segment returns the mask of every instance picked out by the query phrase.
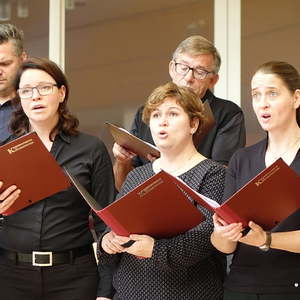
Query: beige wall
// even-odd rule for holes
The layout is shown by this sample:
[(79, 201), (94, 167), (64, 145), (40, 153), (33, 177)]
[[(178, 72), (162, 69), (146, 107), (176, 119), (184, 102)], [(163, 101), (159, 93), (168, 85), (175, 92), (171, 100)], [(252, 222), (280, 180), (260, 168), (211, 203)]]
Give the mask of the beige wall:
[(254, 70), (262, 63), (272, 60), (277, 60), (286, 61), (294, 65), (300, 72), (300, 57), (299, 53), (300, 43), (300, 19), (299, 15), (300, 7), (300, 1), (296, 0), (250, 0), (252, 1), (242, 0), (242, 98), (242, 108), (245, 112), (247, 123), (247, 143), (252, 144), (266, 135), (260, 128), (253, 113), (250, 92), (250, 83)]

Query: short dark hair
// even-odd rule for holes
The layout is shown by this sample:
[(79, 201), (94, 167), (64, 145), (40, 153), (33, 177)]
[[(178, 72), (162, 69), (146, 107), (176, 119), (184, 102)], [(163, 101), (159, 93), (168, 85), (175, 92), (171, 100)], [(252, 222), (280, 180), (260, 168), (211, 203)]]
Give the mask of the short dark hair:
[[(275, 75), (282, 80), (285, 85), (289, 91), (290, 91), (293, 95), (296, 90), (300, 90), (300, 78), (299, 73), (295, 67), (290, 64), (286, 62), (280, 61), (269, 61), (259, 66), (255, 72), (255, 74), (260, 72), (266, 74), (271, 74)], [(300, 107), (299, 107), (296, 112), (296, 117), (298, 125), (300, 126)]]
[(15, 54), (20, 57), (24, 50), (23, 45), (24, 40), (24, 36), (23, 31), (19, 29), (14, 25), (7, 23), (2, 23), (4, 24), (0, 24), (0, 44), (6, 43), (7, 42), (12, 41), (15, 47)]
[[(64, 86), (66, 91), (64, 101), (59, 104), (58, 110), (59, 118), (58, 122), (55, 127), (51, 130), (49, 137), (52, 141), (55, 132), (63, 132), (67, 134), (74, 135), (78, 133), (78, 129), (79, 122), (77, 118), (70, 113), (67, 104), (69, 93), (69, 86), (66, 77), (62, 71), (57, 64), (50, 60), (46, 58), (42, 58), (32, 57), (22, 63), (16, 77), (14, 84), (15, 90), (18, 90), (21, 78), (24, 71), (32, 69), (39, 70), (43, 71), (50, 75), (55, 81), (58, 88)], [(16, 110), (13, 115), (11, 123), (11, 127), (12, 131), (15, 135), (19, 136), (23, 134), (29, 130), (29, 122), (28, 118), (24, 112), (21, 105), (19, 96), (17, 95), (13, 102), (16, 107)]]

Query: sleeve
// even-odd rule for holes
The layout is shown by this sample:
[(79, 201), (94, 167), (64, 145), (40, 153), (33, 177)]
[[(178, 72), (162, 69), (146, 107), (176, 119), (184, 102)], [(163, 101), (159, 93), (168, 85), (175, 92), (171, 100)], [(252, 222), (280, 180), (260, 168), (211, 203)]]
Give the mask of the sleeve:
[[(156, 240), (154, 246), (152, 259), (154, 260), (156, 265), (163, 269), (179, 269), (188, 267), (208, 258), (210, 256), (217, 252), (216, 251), (210, 242), (210, 236), (213, 230), (212, 216), (210, 212), (202, 207), (198, 207), (207, 219), (191, 230), (190, 230), (185, 233), (172, 238)], [(217, 166), (212, 168), (203, 179), (199, 192), (219, 202), (221, 202), (223, 192), (225, 173), (223, 166)]]
[[(99, 277), (99, 281), (97, 293), (97, 297), (102, 297), (113, 298), (114, 293), (115, 291), (112, 284), (113, 278), (114, 273), (118, 267), (119, 262), (121, 255), (119, 254), (111, 255), (106, 253), (102, 250), (101, 243), (102, 238), (104, 234), (110, 231), (110, 227), (106, 227), (104, 231), (98, 241), (97, 246), (98, 267)], [(123, 195), (129, 192), (132, 188), (132, 186), (138, 184), (138, 183), (134, 181), (134, 176), (131, 175), (135, 172), (133, 171), (128, 174), (128, 175), (119, 193), (116, 198), (120, 198)]]
[[(149, 143), (154, 145), (154, 143), (149, 126), (142, 120), (142, 117), (144, 106), (141, 106), (137, 111), (133, 122), (131, 128), (130, 132), (137, 137)], [(149, 161), (145, 159), (138, 156), (136, 156), (132, 159), (132, 163), (133, 167), (138, 167), (147, 164)]]
[(225, 201), (235, 193), (238, 189), (236, 181), (237, 160), (238, 153), (235, 153), (230, 160), (229, 164), (226, 170), (225, 183), (224, 191), (223, 196), (223, 202)]
[[(99, 142), (96, 146), (93, 152), (93, 163), (91, 175), (91, 188), (92, 194), (96, 200), (103, 208), (114, 201), (116, 194), (112, 165), (110, 157), (106, 148), (103, 142), (99, 140)], [(93, 213), (93, 216), (95, 224), (95, 230), (98, 236), (101, 235), (105, 228), (105, 224)]]
[(115, 272), (118, 266), (120, 256), (118, 254), (114, 255), (110, 255), (106, 253), (102, 252), (100, 253), (99, 247), (99, 243), (98, 245), (97, 256), (99, 261), (98, 264), (99, 280), (97, 293), (97, 297), (100, 297), (113, 298), (115, 292), (114, 288), (112, 284), (114, 272)]
[(246, 133), (243, 112), (239, 109), (236, 113), (227, 117), (219, 128), (216, 135), (212, 150), (212, 159), (221, 163), (227, 165), (231, 157), (235, 151), (245, 146), (246, 140)]

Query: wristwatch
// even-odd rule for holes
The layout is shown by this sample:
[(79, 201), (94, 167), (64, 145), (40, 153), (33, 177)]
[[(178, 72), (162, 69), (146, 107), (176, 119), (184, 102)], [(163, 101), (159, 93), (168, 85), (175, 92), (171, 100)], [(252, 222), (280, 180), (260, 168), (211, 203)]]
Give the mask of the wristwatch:
[(270, 248), (271, 243), (272, 241), (271, 232), (267, 231), (266, 232), (266, 240), (264, 244), (260, 246), (259, 247), (260, 250), (264, 251), (268, 251)]

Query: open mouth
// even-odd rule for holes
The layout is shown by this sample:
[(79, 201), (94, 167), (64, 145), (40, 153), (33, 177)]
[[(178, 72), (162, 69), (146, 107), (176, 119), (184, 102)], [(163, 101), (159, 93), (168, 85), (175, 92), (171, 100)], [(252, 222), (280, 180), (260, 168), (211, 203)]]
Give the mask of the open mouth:
[(272, 116), (269, 114), (265, 113), (260, 116), (264, 119), (268, 119)]
[(158, 134), (159, 137), (163, 138), (167, 136), (168, 135), (166, 131), (160, 131)]
[(33, 107), (33, 110), (38, 110), (46, 108), (45, 107), (41, 105), (37, 105)]

